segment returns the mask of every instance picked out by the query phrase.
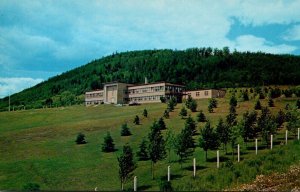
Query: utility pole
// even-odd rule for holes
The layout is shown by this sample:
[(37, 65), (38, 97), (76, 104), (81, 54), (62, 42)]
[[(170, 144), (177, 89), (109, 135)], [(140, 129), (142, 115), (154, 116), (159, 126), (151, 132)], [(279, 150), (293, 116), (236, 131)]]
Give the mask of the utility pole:
[(10, 112), (10, 92), (9, 95), (9, 107), (8, 111)]

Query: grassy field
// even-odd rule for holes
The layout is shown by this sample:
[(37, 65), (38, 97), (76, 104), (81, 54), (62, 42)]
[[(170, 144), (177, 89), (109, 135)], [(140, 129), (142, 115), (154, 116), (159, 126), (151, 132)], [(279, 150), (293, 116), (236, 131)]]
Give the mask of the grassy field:
[[(42, 190), (92, 190), (96, 187), (100, 190), (119, 190), (120, 186), (117, 157), (120, 153), (123, 145), (129, 142), (135, 153), (143, 137), (147, 137), (150, 127), (154, 120), (162, 116), (167, 104), (157, 103), (159, 104), (146, 104), (139, 106), (130, 106), (118, 107), (111, 105), (102, 105), (94, 107), (74, 106), (63, 108), (57, 108), (21, 111), (7, 112), (0, 113), (0, 189), (21, 190), (25, 184), (32, 182), (40, 184)], [(242, 148), (242, 163), (235, 163), (233, 167), (225, 166), (225, 159), (231, 159), (231, 155), (226, 155), (221, 150), (221, 169), (216, 169), (215, 151), (209, 151), (209, 161), (205, 163), (205, 152), (197, 146), (194, 155), (197, 160), (198, 171), (196, 179), (192, 179), (192, 157), (185, 162), (182, 169), (177, 161), (178, 157), (171, 152), (170, 163), (166, 160), (158, 162), (155, 166), (155, 179), (151, 180), (150, 161), (137, 161), (137, 168), (134, 173), (138, 178), (138, 185), (140, 190), (158, 190), (161, 179), (166, 177), (167, 166), (171, 164), (172, 180), (172, 187), (178, 190), (223, 189), (254, 179), (256, 174), (267, 173), (274, 170), (284, 171), (293, 163), (299, 162), (300, 146), (298, 141), (292, 141), (292, 136), (288, 146), (275, 145), (275, 150), (261, 149), (258, 156), (255, 156), (255, 151)], [(214, 126), (218, 119), (227, 115), (229, 106), (227, 98), (218, 100), (218, 107), (211, 115), (207, 111), (208, 100), (198, 100), (198, 111), (202, 109)], [(178, 104), (174, 112), (170, 112), (170, 119), (165, 120), (167, 127), (179, 133), (184, 126), (184, 120), (177, 116), (183, 104)], [(101, 153), (101, 147), (106, 131), (110, 131), (118, 150), (113, 153)], [(271, 109), (274, 113), (284, 108), (287, 103), (294, 104), (296, 98), (277, 98), (275, 102), (275, 107)], [(247, 110), (252, 110), (254, 106), (254, 100), (244, 102), (239, 102), (237, 107), (238, 119)], [(121, 124), (127, 122), (133, 135), (126, 137), (120, 137)], [(74, 141), (79, 132), (85, 133), (88, 144), (83, 145), (76, 145)], [(136, 114), (141, 118), (141, 125), (134, 125), (132, 122)], [(280, 134), (274, 138), (278, 141), (283, 140), (283, 129)], [(148, 111), (148, 118), (141, 117), (145, 107)], [(132, 181), (125, 184), (126, 188), (132, 188)], [(267, 100), (261, 100), (263, 106), (267, 106)], [(204, 124), (198, 123), (198, 131)], [(194, 138), (198, 145), (198, 135)], [(189, 112), (195, 118), (197, 114)]]

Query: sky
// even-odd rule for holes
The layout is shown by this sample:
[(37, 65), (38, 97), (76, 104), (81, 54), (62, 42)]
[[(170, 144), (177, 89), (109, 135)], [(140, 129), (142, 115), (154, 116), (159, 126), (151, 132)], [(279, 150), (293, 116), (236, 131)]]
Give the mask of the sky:
[(175, 49), (180, 50), (195, 47), (209, 47), (218, 48), (229, 47), (231, 51), (235, 49), (239, 51), (259, 51), (271, 53), (300, 55), (300, 0), (167, 0), (57, 0), (0, 0), (0, 98), (20, 91), (61, 73), (115, 52), (150, 49)]

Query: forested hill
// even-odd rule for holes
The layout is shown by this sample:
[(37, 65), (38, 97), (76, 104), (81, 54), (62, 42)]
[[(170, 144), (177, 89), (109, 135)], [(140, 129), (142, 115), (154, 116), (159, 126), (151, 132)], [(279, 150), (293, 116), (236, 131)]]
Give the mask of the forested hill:
[[(219, 49), (203, 48), (193, 48), (185, 50), (155, 50), (135, 51), (120, 53), (115, 53), (111, 55), (91, 62), (85, 65), (51, 78), (33, 87), (11, 96), (11, 105), (20, 108), (25, 104), (26, 108), (41, 107), (46, 104), (59, 105), (65, 105), (82, 102), (84, 91), (102, 88), (102, 83), (113, 81), (117, 81), (129, 83), (143, 83), (144, 77), (148, 78), (149, 82), (165, 81), (187, 85), (187, 89), (233, 87), (267, 85), (300, 85), (300, 57), (291, 55), (278, 55), (262, 53), (238, 52), (230, 52), (228, 48)], [(8, 102), (8, 98), (0, 99), (0, 110), (7, 110)]]

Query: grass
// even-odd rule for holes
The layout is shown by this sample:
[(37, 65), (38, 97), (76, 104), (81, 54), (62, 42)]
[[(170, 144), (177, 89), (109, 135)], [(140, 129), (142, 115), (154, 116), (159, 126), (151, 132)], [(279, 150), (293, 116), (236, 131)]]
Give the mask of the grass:
[[(42, 190), (92, 190), (96, 187), (100, 190), (120, 190), (120, 183), (118, 177), (118, 168), (117, 157), (121, 152), (122, 147), (125, 143), (129, 143), (135, 153), (143, 137), (147, 137), (152, 122), (162, 116), (167, 104), (146, 104), (139, 106), (116, 107), (112, 105), (102, 105), (94, 107), (74, 106), (63, 108), (57, 108), (7, 112), (0, 113), (0, 189), (21, 190), (26, 183), (38, 183)], [(290, 141), (287, 147), (276, 145), (273, 151), (266, 149), (261, 149), (257, 158), (254, 150), (243, 150), (242, 161), (238, 164), (234, 163), (233, 167), (225, 167), (225, 159), (232, 159), (231, 155), (226, 155), (221, 151), (222, 159), (221, 168), (217, 171), (215, 161), (216, 151), (208, 151), (209, 161), (205, 163), (205, 152), (197, 146), (194, 156), (197, 160), (198, 170), (196, 179), (192, 178), (192, 157), (185, 161), (181, 170), (176, 154), (172, 151), (169, 164), (168, 159), (158, 162), (155, 166), (155, 180), (151, 180), (150, 161), (137, 161), (137, 168), (134, 173), (138, 178), (138, 185), (140, 190), (159, 190), (159, 184), (161, 180), (166, 178), (167, 166), (171, 166), (173, 188), (179, 190), (207, 190), (212, 189), (217, 190), (229, 187), (244, 182), (248, 182), (254, 179), (256, 174), (262, 174), (277, 170), (281, 171), (286, 169), (290, 164), (299, 161), (299, 143)], [(198, 100), (198, 111), (203, 110), (207, 118), (211, 120), (213, 126), (217, 124), (218, 118), (227, 116), (229, 105), (227, 99), (218, 99), (219, 106), (211, 115), (207, 111), (208, 100)], [(185, 122), (178, 114), (183, 104), (178, 104), (174, 112), (170, 112), (170, 119), (165, 120), (167, 127), (171, 128), (175, 133), (179, 133), (183, 127)], [(101, 153), (101, 147), (106, 131), (110, 131), (118, 150), (113, 153)], [(254, 100), (246, 102), (239, 102), (237, 108), (238, 118), (247, 110), (252, 110), (254, 106)], [(294, 103), (296, 99), (280, 98), (275, 100), (275, 107), (271, 109), (275, 113), (284, 107), (288, 103)], [(79, 132), (85, 133), (88, 144), (83, 145), (75, 145), (75, 139)], [(120, 137), (121, 126), (124, 122), (128, 123), (132, 136)], [(133, 125), (133, 118), (138, 114), (141, 120), (141, 125)], [(141, 117), (145, 107), (148, 111), (148, 118)], [(125, 188), (132, 188), (132, 181), (126, 183)], [(275, 138), (280, 139), (284, 137), (282, 132)], [(266, 99), (261, 101), (264, 106), (268, 103)], [(195, 118), (197, 113), (188, 112)], [(204, 123), (198, 123), (197, 127), (202, 127)]]

